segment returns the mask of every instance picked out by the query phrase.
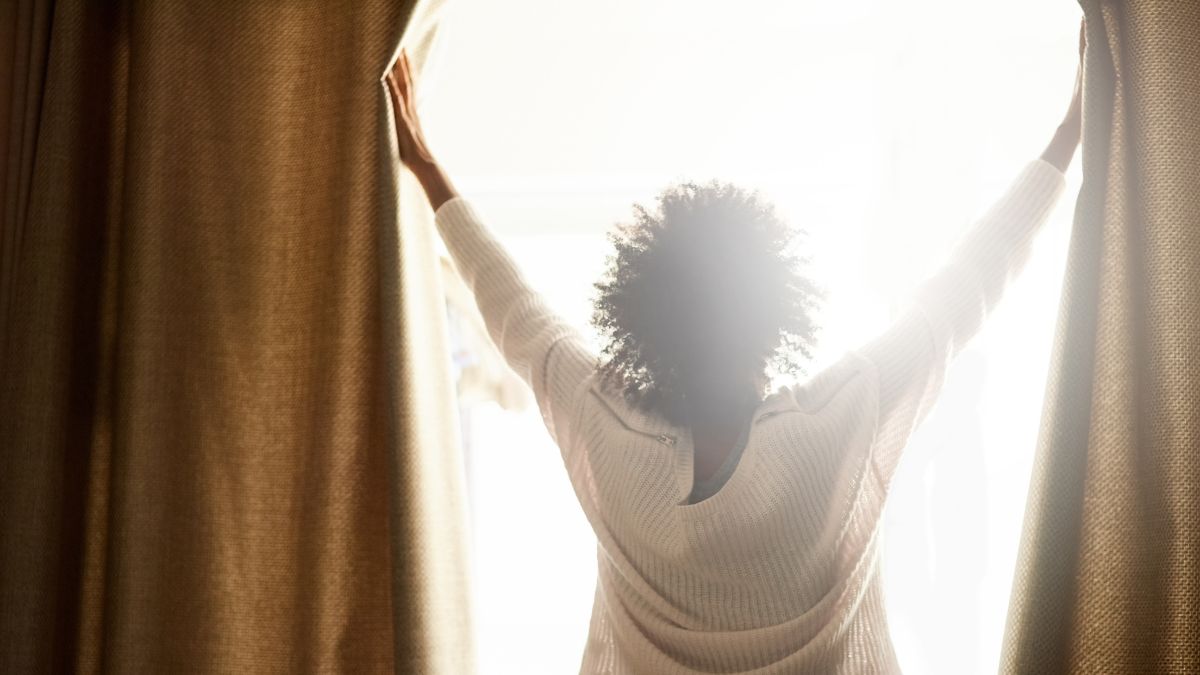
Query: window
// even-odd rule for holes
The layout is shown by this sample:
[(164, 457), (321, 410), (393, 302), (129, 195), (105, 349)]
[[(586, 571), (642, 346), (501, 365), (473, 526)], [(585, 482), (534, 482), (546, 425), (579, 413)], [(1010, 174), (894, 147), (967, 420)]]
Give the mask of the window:
[[(476, 204), (549, 300), (587, 331), (592, 290), (609, 250), (604, 233), (673, 180), (718, 178), (761, 189), (795, 223), (808, 229), (816, 270), (830, 290), (816, 369), (885, 327), (894, 302), (936, 267), (955, 239), (1045, 145), (1069, 100), (1075, 68), (1078, 10), (1065, 3), (1019, 0), (1000, 6), (978, 0), (844, 3), (700, 2), (677, 0), (618, 0), (606, 3), (565, 3), (558, 0), (456, 0), (447, 6), (434, 59), (419, 88), (427, 135), (461, 190)], [(883, 562), (893, 640), (906, 671), (932, 673), (996, 672), (1037, 427), (1072, 209), (1065, 198), (1039, 242), (1034, 258), (991, 321), (949, 374), (941, 402), (910, 445), (889, 499)], [(536, 410), (514, 415), (485, 404), (471, 409), (469, 466), (475, 541), (479, 663), (483, 673), (575, 673), (584, 644), (595, 579), (595, 543)], [(1068, 195), (1078, 188), (1077, 166), (1068, 177)]]

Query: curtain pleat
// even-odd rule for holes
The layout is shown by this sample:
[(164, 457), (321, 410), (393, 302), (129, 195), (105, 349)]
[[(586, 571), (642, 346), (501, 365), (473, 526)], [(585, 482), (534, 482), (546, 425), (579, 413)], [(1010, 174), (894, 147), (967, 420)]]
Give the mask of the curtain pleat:
[(1002, 659), (1003, 673), (1200, 673), (1200, 415), (1200, 166), (1200, 3), (1163, 0), (1083, 0), (1088, 36), (1085, 72), (1083, 182), (1076, 213), (1040, 439), (1031, 486)]
[(397, 164), (389, 103), (381, 78), (404, 36), (420, 64), (439, 2), (106, 2), (25, 0), (0, 6), (0, 148), (4, 149), (0, 180), (0, 672), (470, 672), (472, 665), (467, 599), (462, 472), (430, 215)]

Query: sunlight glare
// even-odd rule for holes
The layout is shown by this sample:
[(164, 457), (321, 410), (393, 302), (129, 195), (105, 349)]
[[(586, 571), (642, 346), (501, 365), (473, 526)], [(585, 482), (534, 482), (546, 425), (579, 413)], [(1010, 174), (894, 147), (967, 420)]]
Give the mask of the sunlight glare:
[[(829, 291), (816, 369), (883, 329), (912, 287), (934, 271), (955, 240), (1047, 143), (1071, 95), (1079, 8), (1038, 0), (821, 3), (815, 2), (648, 0), (578, 3), (555, 0), (454, 0), (444, 13), (433, 83), (422, 100), (428, 138), (461, 190), (477, 205), (551, 304), (587, 332), (592, 288), (609, 249), (603, 234), (674, 180), (720, 178), (762, 190), (794, 224), (807, 229), (814, 270)], [(883, 564), (894, 643), (907, 672), (995, 673), (1036, 433), (1072, 205), (1063, 199), (1025, 274), (948, 379), (942, 401), (911, 445), (890, 496)], [(485, 406), (470, 417), (479, 658), (482, 673), (576, 672), (582, 652), (595, 577), (595, 544), (536, 410), (513, 416)], [(1068, 176), (1068, 196), (1078, 189), (1078, 161)]]

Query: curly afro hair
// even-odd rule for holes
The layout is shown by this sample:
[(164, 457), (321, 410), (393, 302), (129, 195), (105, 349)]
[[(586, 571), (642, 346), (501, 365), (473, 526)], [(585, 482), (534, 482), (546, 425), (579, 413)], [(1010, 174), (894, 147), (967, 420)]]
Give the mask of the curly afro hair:
[(658, 414), (674, 425), (686, 425), (699, 416), (758, 404), (771, 372), (795, 375), (811, 357), (817, 334), (811, 315), (824, 293), (802, 270), (807, 260), (792, 253), (794, 240), (804, 232), (789, 228), (758, 193), (715, 181), (705, 184), (687, 182), (670, 187), (660, 194), (655, 212), (635, 204), (633, 223), (623, 224), (609, 237), (615, 247), (603, 280), (594, 285), (598, 292), (592, 321), (607, 340), (600, 369), (602, 379), (616, 386), (637, 409)]

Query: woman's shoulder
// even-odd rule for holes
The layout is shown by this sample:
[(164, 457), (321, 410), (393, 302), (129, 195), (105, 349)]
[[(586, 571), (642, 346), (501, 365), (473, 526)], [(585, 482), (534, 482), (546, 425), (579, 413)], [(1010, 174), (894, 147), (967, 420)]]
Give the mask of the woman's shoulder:
[(794, 410), (812, 415), (830, 410), (834, 402), (870, 396), (872, 367), (869, 361), (855, 352), (847, 352), (831, 364), (822, 368), (805, 381), (781, 385), (763, 400), (759, 414), (772, 414), (785, 410)]
[(629, 401), (622, 390), (597, 371), (587, 378), (583, 390), (583, 399), (580, 403), (579, 410), (581, 415), (607, 420), (619, 428), (656, 437), (677, 438), (683, 431), (669, 422), (662, 416), (636, 406)]

